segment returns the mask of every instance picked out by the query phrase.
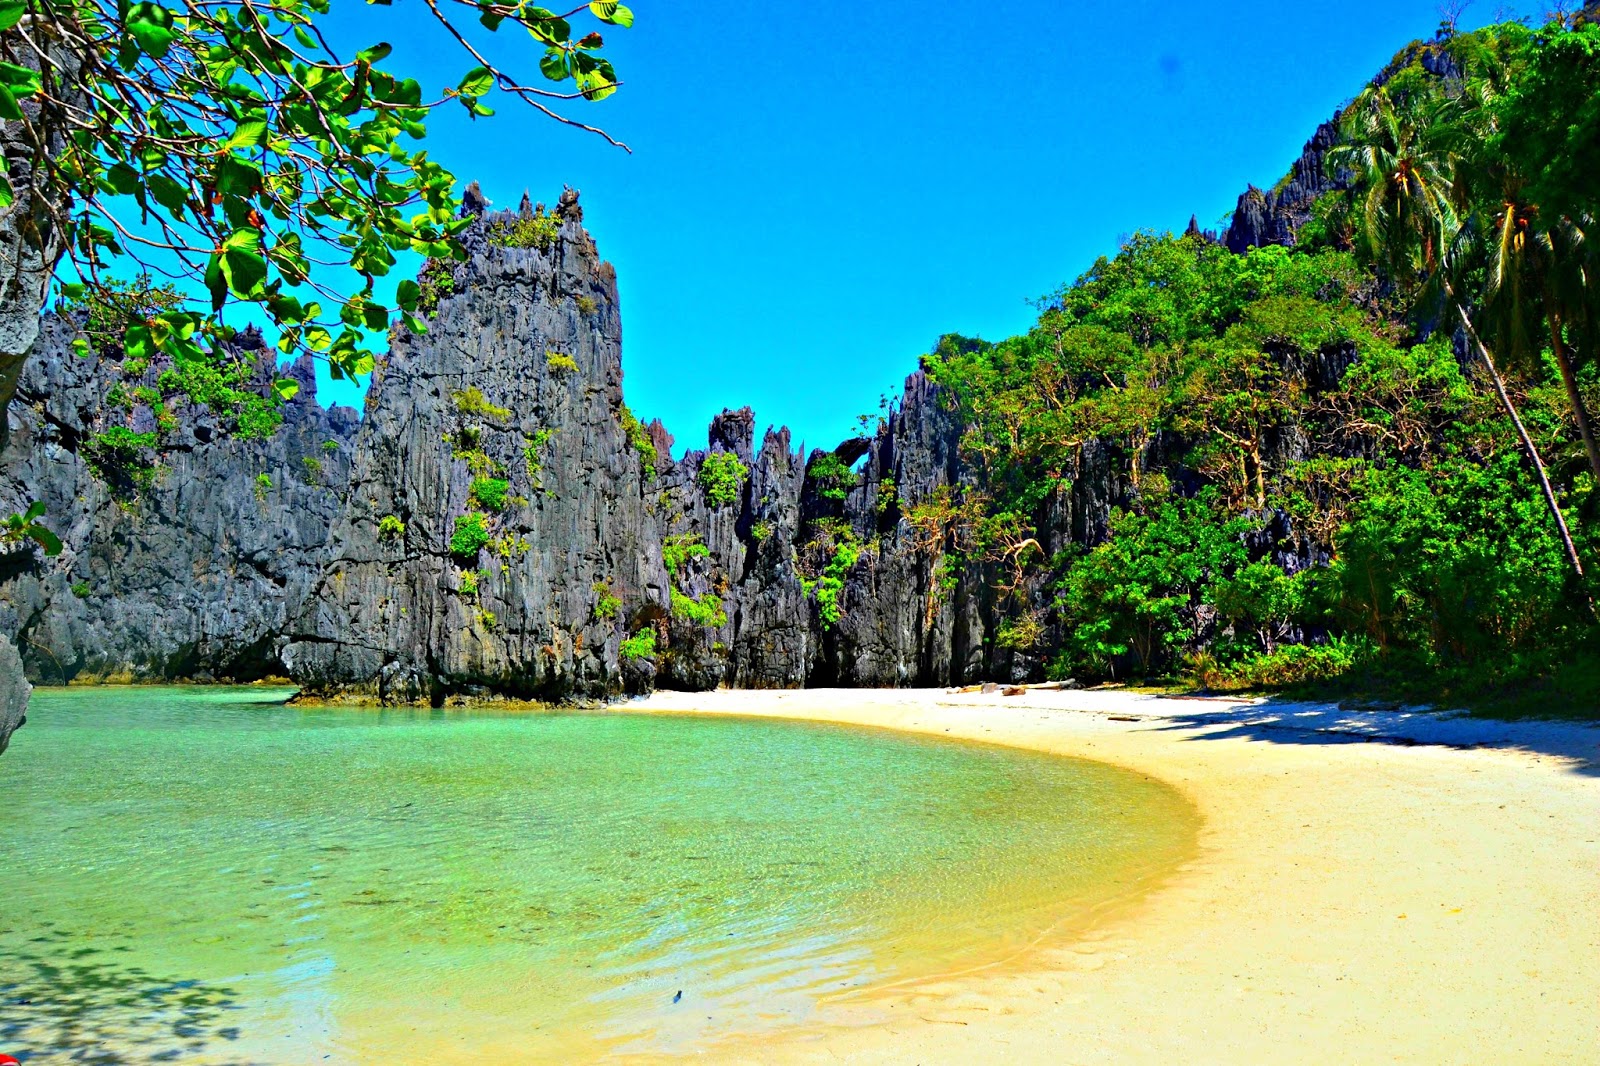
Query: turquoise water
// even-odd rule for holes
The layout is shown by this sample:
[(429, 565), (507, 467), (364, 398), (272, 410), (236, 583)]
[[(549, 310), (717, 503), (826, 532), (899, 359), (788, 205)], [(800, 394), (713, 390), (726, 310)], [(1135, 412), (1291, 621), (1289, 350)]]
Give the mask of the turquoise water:
[(717, 1041), (816, 1020), (820, 998), (1001, 959), (1052, 929), (1170, 869), (1193, 845), (1194, 814), (1168, 787), (1113, 767), (1019, 751), (847, 728), (742, 719), (601, 714), (511, 714), (283, 707), (287, 691), (246, 688), (40, 690), (0, 770), (0, 1051), (55, 1062), (506, 1062), (704, 1049)]

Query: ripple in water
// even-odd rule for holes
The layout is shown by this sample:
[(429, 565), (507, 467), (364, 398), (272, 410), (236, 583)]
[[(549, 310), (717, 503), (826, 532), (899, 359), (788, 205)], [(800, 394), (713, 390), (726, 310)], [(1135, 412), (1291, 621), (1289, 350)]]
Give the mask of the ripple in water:
[(41, 690), (0, 769), (0, 1050), (99, 1062), (519, 1061), (623, 1051), (694, 1051), (722, 1039), (813, 1020), (820, 997), (995, 961), (1172, 868), (1193, 846), (1193, 811), (1168, 787), (1114, 767), (1014, 750), (828, 726), (719, 718), (283, 708), (281, 689), (144, 689)]

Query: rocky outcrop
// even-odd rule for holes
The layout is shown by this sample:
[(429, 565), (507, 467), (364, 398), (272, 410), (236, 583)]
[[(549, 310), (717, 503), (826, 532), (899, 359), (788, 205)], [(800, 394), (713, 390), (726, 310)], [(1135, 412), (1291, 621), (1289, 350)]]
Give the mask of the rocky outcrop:
[(0, 635), (0, 754), (4, 753), (14, 732), (24, 724), (31, 688), (25, 676), (21, 661), (11, 642)]
[[(11, 413), (17, 440), (0, 467), (0, 504), (41, 497), (68, 547), (57, 560), (22, 551), (0, 576), (0, 634), (14, 637), (29, 676), (48, 683), (90, 677), (240, 679), (287, 673), (311, 695), (437, 704), (454, 696), (587, 701), (660, 686), (668, 688), (933, 685), (1042, 678), (1046, 664), (1024, 649), (1057, 645), (1043, 568), (1025, 574), (1002, 535), (978, 549), (963, 504), (982, 490), (959, 445), (965, 428), (951, 403), (918, 371), (872, 435), (805, 453), (783, 428), (758, 433), (751, 410), (725, 411), (712, 422), (704, 446), (674, 461), (665, 427), (639, 425), (622, 401), (621, 320), (615, 274), (583, 227), (573, 193), (553, 217), (532, 206), (495, 214), (474, 188), (464, 262), (426, 266), (427, 333), (396, 332), (371, 384), (366, 417), (318, 406), (309, 363), (293, 368), (302, 385), (279, 433), (264, 441), (239, 440), (205, 410), (185, 410), (164, 441), (161, 477), (134, 500), (117, 497), (84, 461), (118, 365), (68, 353), (72, 324), (53, 320)], [(1044, 556), (1105, 538), (1113, 508), (1133, 497), (1132, 470), (1173, 466), (1177, 445), (1157, 435), (1133, 462), (1115, 443), (1087, 441), (1063, 487), (1028, 517), (1032, 547)], [(1008, 629), (1022, 620), (1045, 631), (1009, 640)]]
[[(1231, 251), (1241, 254), (1251, 247), (1294, 246), (1297, 232), (1311, 219), (1316, 200), (1324, 194), (1350, 188), (1351, 175), (1328, 172), (1325, 161), (1327, 151), (1338, 143), (1342, 107), (1329, 121), (1321, 123), (1287, 173), (1271, 190), (1262, 190), (1251, 184), (1239, 198), (1228, 227), (1220, 239)], [(1460, 69), (1440, 41), (1415, 44), (1402, 53), (1372, 81), (1375, 86), (1385, 84), (1401, 66), (1414, 61), (1435, 78), (1460, 78)]]
[[(290, 603), (299, 603), (320, 573), (323, 553), (349, 471), (350, 443), (360, 422), (354, 410), (317, 404), (313, 369), (308, 359), (288, 369), (301, 385), (299, 396), (285, 405), (283, 426), (266, 441), (241, 440), (208, 408), (177, 409), (176, 428), (164, 433), (154, 483), (133, 493), (109, 484), (88, 463), (93, 435), (126, 415), (105, 401), (114, 385), (153, 384), (160, 367), (127, 381), (115, 358), (72, 353), (73, 324), (50, 316), (9, 411), (13, 440), (0, 459), (0, 512), (15, 511), (34, 498), (47, 504), (45, 522), (67, 545), (59, 557), (49, 559), (32, 547), (0, 557), (0, 632), (14, 640), (29, 677), (49, 684), (88, 679), (252, 679), (285, 673), (279, 655)], [(259, 336), (245, 335), (245, 349), (260, 355), (254, 387), (264, 392), (275, 375), (272, 356), (259, 349)]]
[[(394, 701), (439, 701), (452, 694), (499, 694), (548, 700), (612, 696), (625, 688), (619, 648), (629, 631), (669, 614), (650, 465), (635, 445), (621, 392), (621, 329), (615, 275), (568, 207), (554, 236), (518, 236), (514, 227), (533, 216), (509, 212), (483, 215), (464, 238), (471, 256), (453, 269), (424, 337), (398, 332), (372, 386), (344, 505), (334, 523), (326, 567), (289, 627), (284, 660), (293, 677), (313, 693), (360, 695)], [(515, 246), (523, 240), (550, 242), (548, 248)]]

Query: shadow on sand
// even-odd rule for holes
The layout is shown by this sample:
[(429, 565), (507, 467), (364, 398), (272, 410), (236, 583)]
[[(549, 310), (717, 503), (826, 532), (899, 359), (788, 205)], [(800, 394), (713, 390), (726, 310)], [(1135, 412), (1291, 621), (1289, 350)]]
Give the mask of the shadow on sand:
[(24, 1062), (68, 1062), (112, 1066), (135, 1063), (183, 1062), (202, 1055), (208, 1063), (224, 1062), (247, 1066), (247, 1060), (227, 1057), (226, 1046), (241, 1035), (230, 1023), (231, 1013), (239, 1009), (235, 993), (230, 989), (163, 977), (123, 963), (118, 957), (128, 949), (75, 946), (72, 935), (53, 929), (19, 949), (0, 947), (0, 1050)]
[(1600, 776), (1600, 724), (1537, 720), (1504, 721), (1451, 712), (1361, 710), (1329, 704), (1271, 700), (1251, 705), (1210, 697), (1194, 698), (1195, 710), (1192, 714), (1161, 714), (1159, 729), (1199, 731), (1188, 739), (1194, 741), (1240, 738), (1283, 744), (1325, 745), (1355, 743), (1384, 743), (1409, 746), (1431, 745), (1465, 749), (1495, 749), (1521, 751), (1562, 761), (1571, 772), (1587, 776)]

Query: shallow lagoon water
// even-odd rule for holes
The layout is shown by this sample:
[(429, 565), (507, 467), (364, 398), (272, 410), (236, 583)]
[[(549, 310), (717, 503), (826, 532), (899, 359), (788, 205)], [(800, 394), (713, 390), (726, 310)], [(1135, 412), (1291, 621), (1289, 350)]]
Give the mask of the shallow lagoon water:
[(488, 1062), (588, 1058), (611, 1052), (691, 1052), (773, 1028), (815, 1022), (824, 999), (1003, 960), (1171, 870), (1194, 846), (1195, 814), (1168, 786), (1110, 766), (1023, 751), (833, 726), (729, 718), (283, 707), (288, 691), (252, 688), (41, 689), (0, 768), (0, 1052), (92, 1062)]

